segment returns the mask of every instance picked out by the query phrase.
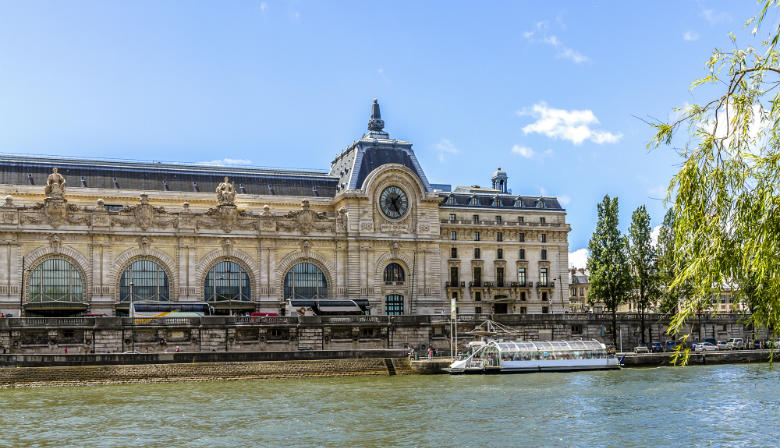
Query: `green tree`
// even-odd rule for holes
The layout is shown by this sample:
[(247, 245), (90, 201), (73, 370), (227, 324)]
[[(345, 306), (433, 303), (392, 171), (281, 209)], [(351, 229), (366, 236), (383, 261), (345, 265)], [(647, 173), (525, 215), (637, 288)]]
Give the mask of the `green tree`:
[(656, 246), (657, 256), (657, 263), (660, 288), (660, 299), (659, 312), (672, 314), (677, 312), (679, 301), (677, 290), (670, 287), (676, 277), (679, 270), (675, 261), (674, 238), (673, 229), (674, 215), (671, 209), (666, 212), (662, 225), (660, 228)]
[(611, 331), (613, 344), (617, 347), (616, 322), (617, 307), (627, 299), (631, 290), (631, 279), (629, 269), (628, 255), (626, 238), (620, 234), (618, 227), (618, 198), (611, 199), (607, 194), (604, 198), (597, 206), (598, 222), (589, 243), (590, 257), (587, 264), (590, 275), (590, 286), (588, 294), (588, 301), (592, 304), (602, 302), (611, 313), (612, 318)]
[[(715, 49), (707, 62), (708, 75), (693, 82), (692, 87), (707, 85), (717, 93), (711, 100), (685, 108), (680, 118), (669, 123), (654, 123), (656, 134), (649, 146), (669, 145), (680, 130), (687, 130), (689, 142), (680, 152), (682, 162), (680, 170), (671, 180), (667, 199), (672, 204), (675, 259), (685, 262), (670, 286), (690, 285), (691, 295), (681, 297), (678, 310), (670, 326), (670, 333), (679, 334), (696, 311), (725, 285), (736, 285), (736, 297), (748, 304), (750, 311), (747, 324), (768, 328), (773, 334), (780, 324), (780, 206), (780, 56), (777, 46), (780, 39), (780, 26), (777, 22), (779, 0), (762, 0), (760, 11), (746, 23), (752, 30), (756, 45), (739, 48), (736, 37), (731, 34), (734, 50)], [(767, 33), (763, 26), (771, 26)]]
[(650, 304), (656, 301), (659, 295), (658, 269), (656, 263), (656, 251), (652, 244), (651, 237), (650, 217), (644, 205), (633, 211), (631, 224), (629, 230), (629, 256), (632, 279), (637, 306), (640, 312), (641, 332), (641, 343), (645, 345), (645, 311)]

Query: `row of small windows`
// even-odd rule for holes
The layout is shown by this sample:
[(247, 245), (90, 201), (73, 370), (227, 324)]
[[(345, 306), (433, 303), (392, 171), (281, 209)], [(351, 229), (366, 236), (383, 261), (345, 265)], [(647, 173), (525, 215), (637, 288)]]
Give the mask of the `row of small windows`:
[[(473, 231), (473, 241), (481, 241), (481, 235), (479, 231)], [(503, 232), (499, 231), (500, 232), (496, 232), (496, 241), (503, 242)], [(450, 239), (454, 241), (458, 239), (457, 236), (457, 231), (451, 231)], [(547, 242), (547, 234), (540, 234), (540, 242), (545, 243)], [(518, 242), (525, 242), (524, 233), (518, 233)]]
[[(483, 221), (480, 221), (480, 217), (478, 214), (472, 215), (472, 224), (479, 224)], [(501, 215), (495, 215), (495, 224), (503, 224), (503, 219)], [(456, 222), (457, 218), (456, 214), (452, 213), (449, 216), (449, 222)], [(543, 225), (546, 224), (546, 217), (539, 217), (539, 223)], [(524, 216), (517, 216), (517, 223), (524, 223)]]
[[(482, 268), (478, 266), (473, 268), (472, 275), (472, 281), (471, 286), (482, 287)], [(459, 281), (459, 268), (453, 265), (450, 269), (450, 285), (457, 285)], [(496, 286), (500, 287), (504, 286), (504, 267), (496, 267)], [(527, 268), (518, 268), (517, 275), (517, 282), (521, 285), (525, 285), (527, 280)], [(539, 284), (543, 286), (548, 286), (548, 268), (540, 268), (539, 273)]]
[[(479, 266), (475, 266), (472, 272), (472, 286), (481, 286), (482, 282), (482, 268)], [(460, 275), (460, 269), (456, 266), (450, 266), (450, 284), (456, 285), (458, 283)], [(517, 280), (521, 285), (525, 285), (527, 278), (527, 268), (517, 268)], [(546, 286), (548, 281), (548, 268), (539, 268), (539, 284)], [(504, 280), (504, 268), (498, 267), (496, 270), (496, 280), (497, 286), (503, 286)]]
[[(572, 297), (576, 297), (577, 295), (577, 288), (572, 288), (571, 291), (571, 295)], [(579, 288), (579, 296), (583, 297), (585, 296), (584, 289), (585, 288)]]
[[(496, 259), (504, 259), (504, 253), (502, 248), (498, 248), (496, 252)], [(481, 252), (480, 248), (474, 248), (474, 259), (481, 259)], [(450, 258), (454, 259), (458, 258), (457, 248), (453, 247), (451, 250)], [(543, 248), (540, 252), (540, 260), (547, 260), (547, 250)], [(519, 249), (519, 260), (525, 260), (525, 249)]]

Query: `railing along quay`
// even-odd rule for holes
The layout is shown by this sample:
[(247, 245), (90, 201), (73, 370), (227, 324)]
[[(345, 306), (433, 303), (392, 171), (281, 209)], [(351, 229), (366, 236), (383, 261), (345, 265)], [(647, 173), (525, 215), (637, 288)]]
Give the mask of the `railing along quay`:
[[(79, 327), (84, 328), (95, 327), (99, 328), (141, 326), (180, 326), (193, 327), (287, 325), (373, 324), (410, 326), (448, 323), (452, 320), (450, 314), (438, 314), (434, 315), (416, 315), (394, 316), (372, 315), (320, 316), (216, 316), (194, 317), (132, 318), (126, 317), (24, 317), (0, 318), (0, 328), (32, 328)], [(490, 319), (503, 324), (514, 325), (579, 322), (611, 322), (612, 315), (608, 313), (523, 314), (460, 314), (456, 317), (459, 323), (480, 323)], [(737, 323), (748, 315), (730, 313), (700, 315), (690, 320), (690, 323), (705, 322)], [(645, 314), (645, 322), (668, 322), (672, 316), (668, 314), (654, 314)], [(642, 317), (637, 313), (622, 313), (617, 315), (618, 322), (638, 322)]]

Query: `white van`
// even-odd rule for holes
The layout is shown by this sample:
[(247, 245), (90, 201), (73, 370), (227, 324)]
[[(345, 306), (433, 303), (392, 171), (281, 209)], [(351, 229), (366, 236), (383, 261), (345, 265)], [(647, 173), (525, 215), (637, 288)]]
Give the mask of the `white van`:
[(731, 350), (740, 349), (744, 349), (744, 342), (742, 338), (732, 338), (728, 340), (726, 345), (727, 349)]

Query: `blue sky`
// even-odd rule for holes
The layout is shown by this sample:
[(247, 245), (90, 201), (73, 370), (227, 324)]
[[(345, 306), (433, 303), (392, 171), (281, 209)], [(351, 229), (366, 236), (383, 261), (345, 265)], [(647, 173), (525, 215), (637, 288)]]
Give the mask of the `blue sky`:
[(663, 220), (663, 191), (679, 162), (672, 149), (645, 150), (653, 131), (642, 120), (669, 118), (672, 108), (707, 99), (706, 92), (689, 92), (690, 81), (705, 75), (704, 64), (714, 47), (729, 47), (728, 31), (737, 33), (739, 45), (758, 44), (741, 27), (758, 10), (754, 1), (582, 2), (319, 2), (255, 0), (226, 2), (164, 1), (102, 2), (0, 2), (0, 152), (190, 162), (231, 160), (266, 167), (327, 169), (334, 155), (365, 131), (371, 99), (378, 97), (390, 136), (412, 142), (430, 182), (458, 185), (486, 184), (498, 165), (508, 172), (513, 193), (557, 195), (568, 210), (570, 252), (586, 247), (595, 224), (596, 204), (606, 193), (620, 198), (622, 228), (628, 227), (632, 210), (645, 203), (656, 226)]

